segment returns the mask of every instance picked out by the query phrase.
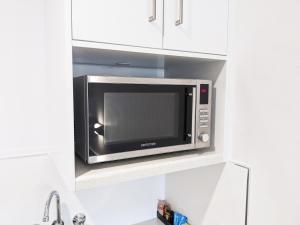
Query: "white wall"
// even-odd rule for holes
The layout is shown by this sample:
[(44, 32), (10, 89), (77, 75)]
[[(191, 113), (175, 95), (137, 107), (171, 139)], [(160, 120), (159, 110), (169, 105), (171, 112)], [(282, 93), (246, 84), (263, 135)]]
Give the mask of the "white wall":
[(164, 182), (165, 184), (164, 176), (161, 176), (129, 182), (121, 183), (105, 187), (81, 191), (77, 193), (78, 198), (93, 220), (99, 224), (122, 225), (130, 225), (151, 219), (156, 217), (157, 199), (165, 199), (165, 189)]
[(43, 0), (45, 15), (43, 19), (45, 24), (45, 40), (46, 70), (46, 77), (47, 99), (46, 97), (49, 126), (48, 127), (49, 151), (54, 162), (64, 181), (70, 190), (74, 190), (74, 181), (75, 177), (74, 168), (74, 131), (73, 108), (73, 89), (72, 58), (71, 31), (71, 0)]
[(11, 155), (28, 154), (47, 151), (47, 147), (48, 137), (47, 102), (44, 101), (46, 96), (45, 69), (45, 57), (44, 52), (45, 48), (44, 41), (44, 6), (43, 1), (37, 0), (20, 1), (2, 0), (0, 8), (0, 25), (1, 29), (0, 42), (0, 63), (1, 67), (0, 82), (0, 132), (1, 136), (0, 143), (0, 157)]
[(207, 167), (188, 170), (166, 175), (166, 199), (171, 205), (174, 210), (182, 213), (187, 216), (190, 224), (197, 225), (245, 225), (246, 200), (246, 196), (248, 173), (248, 169), (229, 163), (224, 164), (219, 164)]
[(300, 121), (299, 117), (300, 113), (300, 10), (300, 0), (294, 0), (281, 1), (277, 0), (253, 0), (249, 1), (231, 0), (231, 8), (230, 45), (229, 49), (230, 57), (230, 67), (229, 71), (231, 95), (231, 111), (232, 133), (231, 147), (233, 148), (232, 156), (233, 160), (244, 162), (251, 167), (249, 210), (249, 225), (292, 225), (299, 224), (300, 218), (300, 172), (300, 141), (299, 134)]
[[(54, 165), (47, 155), (41, 155), (40, 156), (13, 158), (0, 160), (0, 175), (1, 183), (0, 200), (1, 223), (7, 225), (25, 224), (29, 225), (37, 223), (41, 224), (45, 203), (49, 195), (52, 190), (58, 190), (61, 196), (62, 210), (62, 214), (65, 225), (72, 225), (72, 217), (78, 212), (87, 213), (75, 195), (66, 189), (56, 170)], [(56, 201), (53, 201), (50, 211), (50, 223), (56, 218), (56, 212), (54, 206)], [(92, 218), (88, 215), (88, 225), (93, 225)]]

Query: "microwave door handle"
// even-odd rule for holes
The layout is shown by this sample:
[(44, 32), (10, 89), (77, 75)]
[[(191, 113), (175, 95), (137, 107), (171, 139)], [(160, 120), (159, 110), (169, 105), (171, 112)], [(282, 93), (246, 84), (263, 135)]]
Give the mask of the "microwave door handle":
[(195, 144), (195, 121), (196, 117), (195, 119), (196, 115), (196, 89), (197, 88), (193, 87), (192, 98), (192, 127), (191, 127), (192, 129), (191, 134), (192, 132), (191, 137), (191, 143), (194, 144)]
[(102, 136), (104, 136), (104, 125), (100, 123), (97, 122), (93, 124), (92, 128), (92, 132), (97, 135)]

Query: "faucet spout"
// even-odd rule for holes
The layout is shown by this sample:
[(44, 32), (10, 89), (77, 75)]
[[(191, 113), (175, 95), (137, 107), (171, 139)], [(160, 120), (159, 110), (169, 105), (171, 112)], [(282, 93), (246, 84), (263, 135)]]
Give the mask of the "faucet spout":
[(58, 192), (56, 191), (52, 191), (49, 196), (47, 201), (45, 205), (43, 220), (43, 222), (49, 222), (49, 211), (52, 199), (54, 196), (56, 199), (56, 204), (57, 214), (57, 218), (53, 223), (53, 225), (64, 225), (64, 223), (61, 218), (61, 211), (60, 196)]

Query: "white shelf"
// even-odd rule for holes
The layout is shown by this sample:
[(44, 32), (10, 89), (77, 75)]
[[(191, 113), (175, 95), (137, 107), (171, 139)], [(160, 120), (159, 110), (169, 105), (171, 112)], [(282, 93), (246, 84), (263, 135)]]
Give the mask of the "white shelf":
[(151, 220), (146, 221), (136, 224), (133, 225), (165, 225), (158, 219), (153, 219)]
[(72, 42), (73, 47), (78, 48), (94, 49), (100, 51), (106, 51), (107, 54), (107, 50), (114, 51), (124, 52), (146, 54), (150, 54), (160, 56), (174, 57), (193, 58), (198, 59), (202, 61), (226, 61), (227, 57), (228, 56), (222, 55), (210, 54), (194, 52), (178, 51), (166, 49), (159, 49), (151, 48), (139, 47), (122, 45), (114, 44), (103, 43), (74, 40)]
[(169, 155), (161, 155), (143, 158), (139, 158), (128, 160), (115, 162), (90, 165), (85, 165), (82, 161), (77, 159), (76, 164), (76, 190), (79, 190), (97, 187), (133, 180), (160, 175), (206, 166), (225, 162), (221, 154), (213, 152), (208, 152), (192, 151), (187, 153), (177, 153)]

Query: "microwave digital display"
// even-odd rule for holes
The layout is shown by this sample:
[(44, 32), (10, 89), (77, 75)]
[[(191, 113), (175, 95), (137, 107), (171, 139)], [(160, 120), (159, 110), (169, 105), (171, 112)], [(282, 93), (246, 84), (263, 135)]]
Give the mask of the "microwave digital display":
[(200, 84), (200, 104), (208, 104), (209, 102), (209, 84)]

